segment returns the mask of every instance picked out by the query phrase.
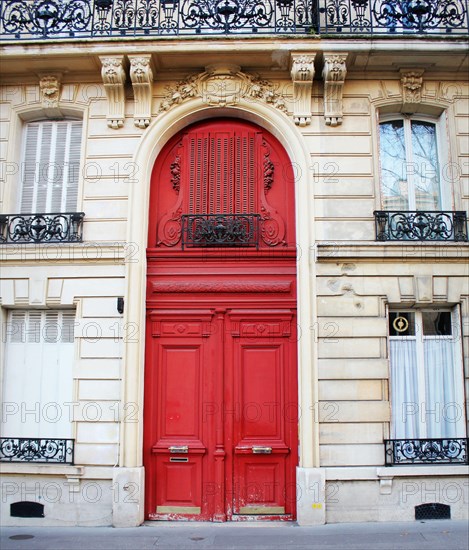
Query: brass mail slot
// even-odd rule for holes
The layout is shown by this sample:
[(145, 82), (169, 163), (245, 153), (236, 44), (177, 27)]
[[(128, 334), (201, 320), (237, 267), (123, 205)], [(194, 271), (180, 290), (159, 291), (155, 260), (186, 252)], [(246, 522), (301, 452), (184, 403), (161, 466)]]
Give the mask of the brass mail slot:
[(189, 458), (187, 457), (170, 457), (169, 461), (173, 463), (175, 462), (179, 463), (184, 462), (188, 462), (189, 460)]
[(170, 453), (188, 453), (188, 446), (169, 446), (168, 448)]
[(253, 446), (252, 449), (253, 454), (271, 454), (272, 452), (272, 447), (257, 446)]

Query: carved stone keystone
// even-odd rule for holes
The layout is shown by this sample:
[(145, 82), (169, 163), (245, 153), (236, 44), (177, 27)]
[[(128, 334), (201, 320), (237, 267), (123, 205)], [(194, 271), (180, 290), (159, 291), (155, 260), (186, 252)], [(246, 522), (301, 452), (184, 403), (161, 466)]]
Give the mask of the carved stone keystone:
[[(401, 70), (401, 82), (402, 94), (403, 110), (408, 111), (409, 104), (417, 104), (421, 102), (422, 96), (423, 75), (424, 71), (423, 69), (414, 69), (410, 70)], [(410, 108), (410, 112), (412, 112), (412, 108)]]

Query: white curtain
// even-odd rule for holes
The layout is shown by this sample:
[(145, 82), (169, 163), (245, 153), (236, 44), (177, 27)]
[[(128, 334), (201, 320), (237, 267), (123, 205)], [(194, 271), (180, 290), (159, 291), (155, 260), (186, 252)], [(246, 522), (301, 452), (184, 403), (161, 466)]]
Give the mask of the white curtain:
[(416, 353), (416, 343), (415, 339), (402, 338), (390, 341), (391, 390), (392, 420), (392, 438), (397, 439), (416, 438), (420, 437), (419, 415), (420, 403), (418, 392), (418, 377)]
[(436, 438), (452, 438), (465, 437), (465, 421), (463, 393), (463, 380), (461, 374), (461, 366), (458, 359), (459, 355), (454, 352), (454, 341), (442, 338), (424, 339), (425, 377), (426, 394), (425, 399), (425, 407), (426, 413), (422, 419), (426, 422), (427, 437)]

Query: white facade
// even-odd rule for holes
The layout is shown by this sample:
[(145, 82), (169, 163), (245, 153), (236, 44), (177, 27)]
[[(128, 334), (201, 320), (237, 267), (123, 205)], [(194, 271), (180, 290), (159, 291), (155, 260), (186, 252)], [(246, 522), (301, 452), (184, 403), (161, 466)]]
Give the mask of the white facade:
[[(163, 145), (190, 122), (225, 116), (249, 120), (271, 132), (284, 145), (295, 170), (299, 340), (298, 355), (300, 458), (297, 473), (298, 522), (303, 525), (328, 522), (414, 520), (414, 507), (427, 502), (449, 504), (452, 518), (467, 518), (467, 466), (457, 464), (386, 466), (383, 440), (392, 437), (388, 312), (444, 309), (454, 314), (466, 396), (468, 389), (469, 250), (467, 242), (376, 242), (374, 211), (383, 209), (380, 170), (379, 122), (407, 112), (438, 124), (445, 210), (467, 212), (469, 200), (469, 115), (466, 44), (462, 41), (384, 40), (371, 46), (368, 40), (256, 39), (209, 42), (184, 40), (112, 41), (12, 44), (3, 47), (4, 64), (2, 94), (3, 213), (20, 213), (24, 128), (30, 120), (83, 120), (76, 212), (85, 212), (82, 243), (52, 244), (3, 244), (1, 276), (3, 403), (1, 437), (60, 437), (46, 426), (59, 413), (68, 420), (69, 437), (75, 440), (74, 465), (2, 462), (2, 522), (6, 525), (97, 525), (134, 526), (143, 522), (144, 470), (142, 463), (145, 329), (146, 246), (151, 169)], [(31, 382), (27, 375), (15, 373), (9, 342), (11, 312), (75, 312), (71, 393), (52, 410), (48, 397), (38, 401), (34, 390), (22, 398), (10, 388)], [(259, 73), (286, 104), (286, 113), (263, 95), (205, 96), (201, 87), (191, 96), (173, 99), (185, 77), (205, 74), (215, 62), (219, 78), (240, 87), (245, 75)], [(325, 116), (331, 92), (319, 71), (334, 54), (342, 55), (343, 88), (336, 89), (335, 113)], [(289, 68), (299, 54), (311, 61), (309, 113), (300, 112), (302, 97)], [(128, 67), (137, 54), (150, 61), (146, 91), (136, 106), (137, 87), (131, 85)], [(44, 518), (10, 517), (10, 503), (28, 500), (44, 504)], [(57, 99), (51, 103), (41, 91), (38, 81), (45, 75), (58, 76)], [(102, 68), (113, 55), (126, 75), (109, 84), (109, 76), (101, 77)], [(404, 73), (422, 73), (409, 100)], [(124, 297), (124, 312), (119, 314), (117, 300)], [(444, 403), (435, 415), (447, 414)], [(150, 116), (141, 114), (147, 104)], [(414, 407), (408, 414), (422, 414)]]

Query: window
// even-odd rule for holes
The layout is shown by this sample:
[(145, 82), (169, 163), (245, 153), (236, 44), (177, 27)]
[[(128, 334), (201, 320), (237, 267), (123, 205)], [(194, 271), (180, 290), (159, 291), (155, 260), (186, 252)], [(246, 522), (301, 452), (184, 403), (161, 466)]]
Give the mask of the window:
[(441, 152), (438, 145), (438, 126), (434, 122), (415, 119), (411, 117), (390, 119), (380, 123), (380, 153), (382, 196), (383, 209), (393, 211), (419, 210), (428, 211), (442, 210), (445, 206), (441, 188), (440, 161)]
[(455, 438), (465, 438), (464, 385), (462, 365), (461, 334), (457, 311), (434, 309), (435, 310), (392, 311), (389, 315), (389, 348), (391, 373), (392, 439)]
[(68, 212), (75, 211), (77, 206), (79, 169), (82, 127), (82, 121), (43, 121), (26, 124), (25, 129), (22, 163), (22, 182), (19, 208), (21, 213), (35, 213)]
[(12, 311), (9, 316), (6, 332), (6, 357), (3, 381), (3, 410), (1, 428), (1, 437), (16, 438), (70, 438), (72, 434), (71, 416), (72, 412), (73, 388), (74, 329), (75, 315), (74, 311), (38, 311)]

